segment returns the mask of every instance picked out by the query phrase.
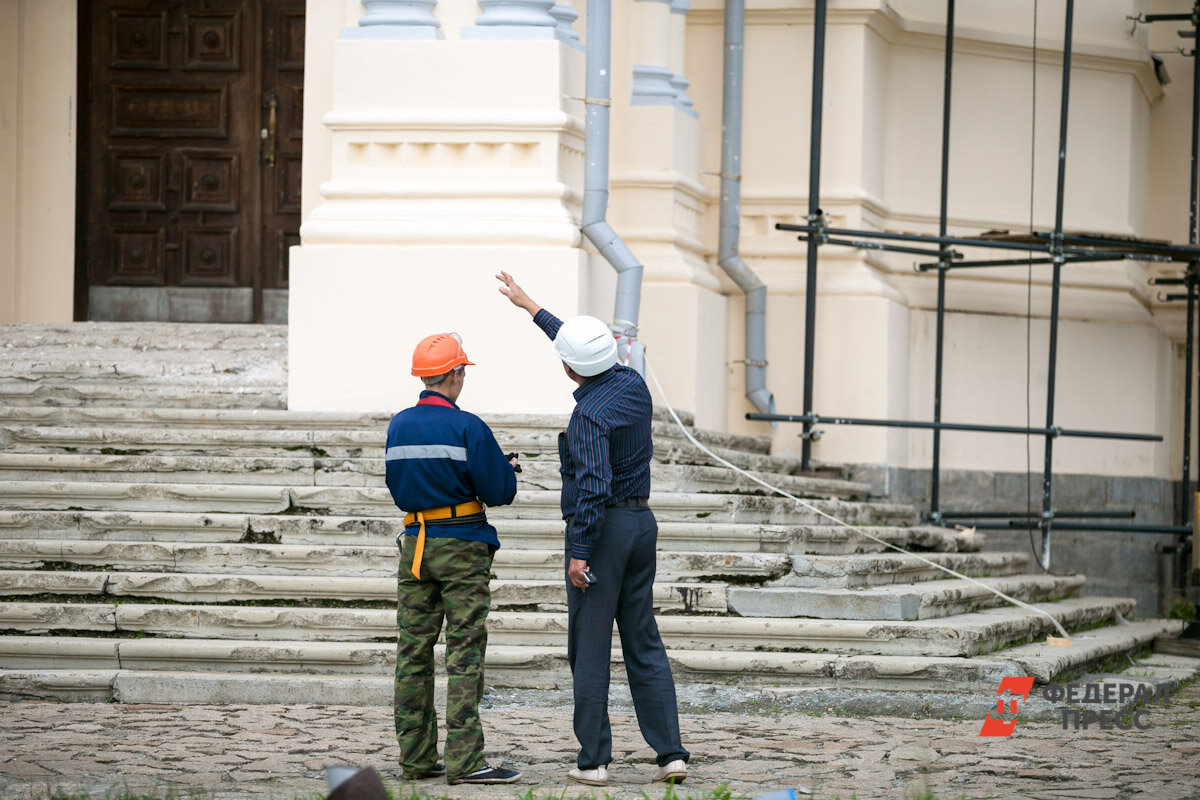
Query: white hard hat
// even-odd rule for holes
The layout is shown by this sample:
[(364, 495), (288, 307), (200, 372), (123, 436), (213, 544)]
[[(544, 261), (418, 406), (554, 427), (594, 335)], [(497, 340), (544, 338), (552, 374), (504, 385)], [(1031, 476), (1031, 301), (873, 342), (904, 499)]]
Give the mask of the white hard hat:
[(575, 316), (564, 321), (552, 344), (553, 353), (582, 377), (591, 377), (606, 371), (617, 363), (617, 344), (609, 327), (599, 319), (589, 316)]

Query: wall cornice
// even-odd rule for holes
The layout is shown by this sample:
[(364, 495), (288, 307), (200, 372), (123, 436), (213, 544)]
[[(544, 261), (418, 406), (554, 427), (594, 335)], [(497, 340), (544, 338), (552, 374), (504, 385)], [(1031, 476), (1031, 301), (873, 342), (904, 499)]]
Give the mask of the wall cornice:
[[(944, 51), (944, 25), (926, 21), (906, 19), (885, 3), (858, 3), (829, 7), (827, 14), (827, 25), (864, 26), (891, 44)], [(1147, 102), (1153, 104), (1163, 97), (1164, 91), (1155, 76), (1153, 65), (1147, 52), (1131, 40), (1126, 46), (1075, 37), (1072, 48), (1072, 68), (1131, 75)], [(955, 54), (1015, 61), (1030, 62), (1030, 40), (1010, 33), (958, 26), (955, 31)], [(813, 20), (812, 8), (796, 8), (794, 1), (789, 4), (770, 2), (746, 8), (746, 25), (788, 24), (793, 25), (811, 25)], [(1038, 64), (1052, 70), (1062, 66), (1062, 38), (1039, 37)], [(719, 3), (705, 2), (692, 7), (688, 20), (688, 24), (723, 25), (723, 8)]]

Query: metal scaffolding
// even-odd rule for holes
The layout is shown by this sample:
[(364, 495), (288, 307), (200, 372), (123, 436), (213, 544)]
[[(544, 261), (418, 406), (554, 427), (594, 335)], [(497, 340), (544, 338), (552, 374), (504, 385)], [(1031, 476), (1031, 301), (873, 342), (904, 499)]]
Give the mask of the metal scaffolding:
[[(803, 424), (801, 470), (811, 470), (812, 441), (820, 436), (814, 425), (863, 425), (932, 430), (930, 522), (950, 526), (950, 520), (970, 520), (975, 527), (1042, 531), (1042, 566), (1048, 570), (1051, 529), (1170, 534), (1189, 534), (1189, 504), (1194, 318), (1197, 289), (1200, 284), (1200, 249), (1197, 245), (1197, 160), (1200, 138), (1200, 60), (1192, 50), (1194, 68), (1189, 245), (1185, 246), (1130, 238), (1065, 233), (1063, 224), (1074, 0), (1066, 0), (1054, 229), (1047, 231), (1031, 231), (1027, 234), (989, 233), (976, 236), (949, 236), (947, 231), (951, 92), (955, 23), (955, 0), (947, 0), (941, 155), (939, 234), (935, 235), (894, 233), (873, 230), (832, 228), (820, 207), (821, 138), (826, 15), (826, 0), (815, 0), (808, 215), (804, 225), (776, 224), (776, 229), (796, 232), (807, 245), (807, 266), (803, 414), (749, 413), (746, 419)], [(1186, 293), (1164, 295), (1163, 300), (1187, 300), (1186, 382), (1183, 437), (1183, 496), (1177, 525), (1147, 525), (1131, 522), (1067, 523), (1058, 519), (1131, 519), (1134, 512), (1088, 511), (1058, 511), (1053, 506), (1053, 445), (1059, 437), (1082, 437), (1129, 441), (1164, 441), (1161, 435), (1062, 428), (1055, 421), (1055, 397), (1061, 276), (1064, 265), (1124, 260), (1184, 264), (1182, 277), (1153, 279), (1152, 284), (1186, 286)], [(917, 266), (921, 271), (937, 270), (937, 286), (933, 418), (930, 422), (817, 415), (813, 408), (815, 325), (819, 246), (833, 245), (928, 256), (934, 261)], [(1028, 265), (1052, 265), (1045, 425), (1034, 427), (951, 423), (942, 421), (942, 399), (947, 277), (951, 270)], [(1041, 513), (1035, 516), (1030, 511), (958, 512), (943, 510), (940, 492), (941, 464), (941, 435), (944, 430), (1044, 436)], [(1200, 20), (1200, 0), (1196, 0), (1192, 14), (1143, 15), (1138, 22), (1190, 21), (1193, 35)], [(967, 259), (961, 249), (1008, 250), (1011, 258)]]

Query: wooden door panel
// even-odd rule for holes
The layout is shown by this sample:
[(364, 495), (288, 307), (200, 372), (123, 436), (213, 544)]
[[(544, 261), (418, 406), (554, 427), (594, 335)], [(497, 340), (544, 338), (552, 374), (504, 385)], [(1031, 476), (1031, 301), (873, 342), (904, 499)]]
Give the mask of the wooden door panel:
[[(92, 0), (80, 6), (81, 97), (80, 197), (81, 269), (94, 304), (105, 287), (187, 287), (189, 315), (204, 306), (203, 288), (212, 286), (220, 314), (229, 313), (228, 290), (245, 291), (246, 322), (261, 318), (261, 289), (287, 287), (286, 243), (298, 240), (302, 130), (304, 4), (302, 0)], [(268, 125), (262, 100), (271, 91), (277, 99), (274, 146), (267, 160), (259, 131)], [(126, 302), (116, 313), (130, 313)]]
[(279, 0), (268, 12), (271, 20), (264, 24), (263, 82), (275, 96), (275, 130), (270, 142), (271, 151), (264, 154), (266, 163), (262, 188), (263, 214), (262, 285), (265, 290), (281, 290), (288, 286), (288, 247), (299, 243), (298, 229), (301, 206), (301, 167), (303, 114), (304, 0)]
[(183, 70), (224, 70), (237, 71), (241, 69), (242, 14), (236, 11), (222, 12), (187, 12), (183, 13), (185, 49)]
[(162, 211), (166, 210), (165, 197), (166, 153), (155, 149), (133, 149), (129, 150), (114, 150), (110, 153), (109, 172), (110, 198), (108, 209), (114, 211)]

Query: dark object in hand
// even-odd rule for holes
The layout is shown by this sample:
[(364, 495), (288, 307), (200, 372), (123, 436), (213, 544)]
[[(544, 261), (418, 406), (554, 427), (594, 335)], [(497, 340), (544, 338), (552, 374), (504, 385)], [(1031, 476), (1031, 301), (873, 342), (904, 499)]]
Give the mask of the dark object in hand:
[[(519, 459), (519, 455), (514, 452), (505, 454), (505, 458), (511, 462), (515, 459)], [(522, 473), (522, 468), (519, 463), (513, 465), (514, 471), (516, 473)]]
[(590, 585), (596, 584), (598, 582), (598, 578), (593, 574), (589, 568), (582, 573), (587, 583)]

